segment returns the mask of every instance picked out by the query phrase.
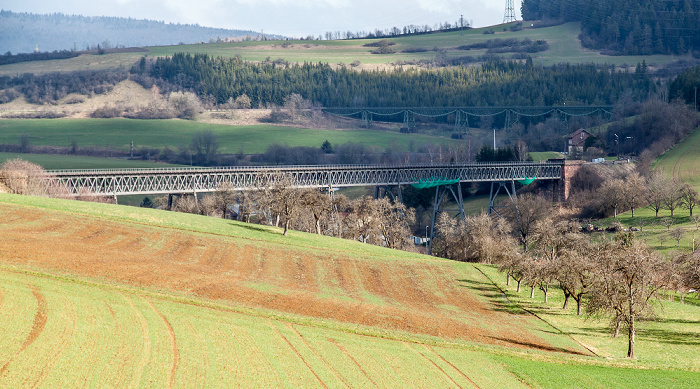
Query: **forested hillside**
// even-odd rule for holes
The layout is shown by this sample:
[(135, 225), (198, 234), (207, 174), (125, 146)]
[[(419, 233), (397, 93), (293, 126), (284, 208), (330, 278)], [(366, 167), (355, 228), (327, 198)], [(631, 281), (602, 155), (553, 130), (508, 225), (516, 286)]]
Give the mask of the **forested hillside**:
[(194, 91), (202, 97), (211, 96), (220, 104), (244, 94), (250, 98), (254, 108), (270, 103), (281, 104), (292, 92), (326, 107), (343, 106), (367, 106), (378, 107), (412, 106), (431, 107), (467, 106), (540, 106), (563, 105), (603, 105), (614, 104), (623, 91), (629, 91), (635, 99), (645, 98), (657, 88), (648, 77), (644, 66), (638, 67), (638, 72), (616, 71), (614, 67), (587, 65), (561, 65), (550, 67), (534, 66), (530, 59), (524, 63), (499, 61), (491, 61), (477, 67), (455, 67), (427, 71), (398, 68), (393, 71), (358, 71), (343, 67), (336, 70), (327, 64), (280, 65), (273, 63), (252, 63), (238, 60), (180, 53), (168, 58), (159, 58), (149, 66), (143, 65), (135, 71), (180, 88)]
[(570, 0), (566, 1), (556, 0), (523, 0), (522, 13), (525, 20), (549, 19), (581, 22), (581, 41), (585, 47), (604, 50), (612, 54), (638, 55), (659, 54), (683, 54), (700, 51), (700, 0)]
[(249, 31), (211, 28), (188, 24), (176, 24), (159, 21), (141, 20), (129, 18), (109, 17), (90, 17), (57, 13), (48, 15), (25, 13), (18, 13), (2, 10), (0, 14), (0, 52), (25, 53), (33, 52), (37, 48), (41, 51), (95, 49), (99, 43), (101, 49), (120, 46), (131, 47), (163, 45), (172, 45), (180, 43), (196, 43), (202, 41), (207, 42), (213, 39), (259, 34)]

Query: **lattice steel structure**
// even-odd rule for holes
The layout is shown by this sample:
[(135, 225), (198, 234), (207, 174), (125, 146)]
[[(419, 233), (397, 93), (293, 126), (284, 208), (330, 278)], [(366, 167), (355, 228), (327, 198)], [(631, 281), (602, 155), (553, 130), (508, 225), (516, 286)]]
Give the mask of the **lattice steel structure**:
[(101, 170), (61, 170), (47, 171), (44, 177), (53, 190), (69, 196), (89, 195), (100, 196), (110, 196), (140, 194), (167, 194), (213, 192), (222, 182), (230, 182), (238, 190), (247, 190), (264, 187), (282, 175), (290, 175), (299, 188), (333, 188), (359, 186), (386, 186), (415, 184), (433, 181), (456, 180), (460, 182), (488, 182), (532, 179), (543, 180), (556, 180), (562, 177), (563, 163), (556, 162), (538, 163), (517, 163), (482, 163), (427, 165), (344, 165), (320, 166), (251, 167), (183, 168)]
[(506, 4), (505, 9), (503, 23), (509, 23), (517, 20), (515, 15), (515, 11), (514, 0), (506, 0)]
[(363, 127), (371, 127), (375, 117), (403, 117), (404, 126), (410, 128), (415, 127), (416, 117), (434, 118), (455, 115), (455, 128), (459, 129), (468, 123), (469, 116), (480, 117), (505, 115), (509, 123), (511, 118), (515, 118), (519, 116), (528, 117), (536, 117), (554, 114), (564, 117), (575, 116), (585, 116), (597, 114), (611, 115), (613, 106), (599, 106), (559, 106), (501, 107), (455, 107), (433, 108), (411, 107), (370, 107), (350, 108), (344, 107), (324, 108), (323, 112), (333, 115), (361, 119)]

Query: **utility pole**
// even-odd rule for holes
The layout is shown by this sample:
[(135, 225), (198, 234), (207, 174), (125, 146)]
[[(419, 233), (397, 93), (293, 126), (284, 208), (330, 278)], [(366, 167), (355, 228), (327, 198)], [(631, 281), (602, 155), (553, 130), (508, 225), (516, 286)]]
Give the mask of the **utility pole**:
[(463, 28), (464, 24), (463, 19), (463, 15), (460, 15), (460, 34), (462, 37), (463, 33)]
[(509, 23), (517, 20), (515, 14), (514, 0), (506, 0), (506, 3), (504, 16), (503, 23)]

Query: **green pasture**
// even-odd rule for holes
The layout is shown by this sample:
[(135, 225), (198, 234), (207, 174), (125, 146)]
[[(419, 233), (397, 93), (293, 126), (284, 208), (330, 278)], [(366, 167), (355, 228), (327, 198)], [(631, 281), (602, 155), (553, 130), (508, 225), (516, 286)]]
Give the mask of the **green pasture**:
[(532, 159), (535, 162), (546, 161), (550, 159), (564, 159), (565, 157), (562, 153), (554, 151), (549, 151), (547, 152), (529, 152), (528, 154)]
[[(606, 56), (592, 50), (584, 49), (579, 42), (580, 24), (572, 22), (550, 27), (534, 29), (528, 28), (514, 32), (507, 29), (513, 24), (490, 27), (496, 34), (484, 34), (485, 28), (470, 29), (463, 32), (448, 32), (392, 38), (386, 38), (395, 43), (392, 47), (397, 53), (384, 55), (370, 54), (375, 48), (362, 46), (375, 40), (307, 41), (275, 41), (228, 43), (154, 47), (150, 48), (149, 56), (169, 56), (177, 52), (200, 53), (224, 57), (240, 56), (243, 60), (258, 61), (282, 59), (291, 62), (319, 62), (336, 64), (341, 62), (347, 64), (357, 60), (364, 64), (395, 64), (399, 61), (407, 61), (436, 58), (437, 50), (445, 50), (446, 57), (458, 57), (467, 56), (478, 57), (486, 53), (486, 49), (456, 50), (459, 46), (482, 42), (492, 39), (505, 39), (510, 38), (540, 40), (546, 40), (551, 47), (548, 51), (531, 54), (535, 64), (550, 65), (560, 63), (583, 63), (614, 64), (618, 66), (633, 66), (644, 61), (651, 65), (662, 65), (680, 58), (663, 55), (641, 56)], [(403, 50), (424, 49), (428, 51), (413, 53), (402, 53)]]
[(74, 140), (78, 147), (102, 147), (124, 151), (129, 151), (132, 140), (135, 150), (144, 147), (161, 149), (168, 147), (176, 152), (180, 145), (189, 147), (193, 136), (198, 132), (208, 130), (215, 134), (220, 145), (219, 152), (226, 154), (242, 153), (247, 154), (262, 153), (272, 144), (294, 146), (320, 147), (326, 139), (335, 146), (347, 143), (355, 143), (407, 151), (411, 145), (418, 146), (425, 144), (444, 144), (457, 141), (448, 138), (421, 134), (402, 134), (397, 131), (371, 130), (328, 130), (268, 125), (235, 126), (202, 123), (175, 119), (171, 120), (102, 119), (1, 119), (0, 124), (0, 144), (19, 144), (21, 135), (29, 135), (31, 144), (35, 146), (58, 146), (69, 147)]
[(49, 170), (66, 169), (110, 169), (133, 168), (146, 168), (175, 167), (180, 165), (167, 164), (141, 160), (131, 160), (116, 158), (108, 158), (66, 155), (33, 154), (21, 153), (4, 153), (0, 152), (0, 165), (10, 159), (18, 158), (41, 165), (45, 169)]
[[(655, 213), (651, 208), (640, 208), (635, 211), (635, 217), (631, 218), (631, 212), (629, 211), (618, 215), (616, 219), (612, 217), (595, 221), (591, 224), (604, 228), (617, 221), (627, 228), (637, 227), (641, 230), (634, 233), (636, 238), (645, 242), (653, 248), (661, 253), (668, 254), (673, 251), (686, 252), (692, 251), (693, 247), (693, 239), (695, 239), (695, 249), (700, 248), (700, 231), (694, 220), (691, 219), (688, 210), (681, 208), (675, 210), (672, 218), (669, 210), (660, 210), (658, 218)], [(682, 238), (678, 243), (671, 235), (671, 231), (681, 229), (685, 232)], [(664, 219), (671, 219), (673, 222), (669, 229), (664, 223)], [(607, 239), (613, 239), (615, 234), (606, 232)], [(698, 215), (698, 209), (695, 209), (694, 215)]]
[[(627, 334), (622, 330), (617, 338), (612, 338), (608, 320), (587, 319), (583, 316), (576, 316), (576, 303), (572, 298), (566, 310), (562, 309), (564, 300), (563, 294), (556, 286), (549, 289), (548, 303), (544, 303), (543, 293), (536, 288), (535, 298), (530, 300), (530, 288), (523, 284), (520, 293), (517, 292), (517, 283), (511, 280), (511, 285), (506, 285), (506, 277), (493, 266), (477, 265), (480, 270), (504, 292), (510, 302), (535, 314), (556, 329), (552, 332), (567, 335), (594, 352), (601, 358), (615, 361), (620, 366), (635, 366), (650, 369), (662, 369), (694, 371), (693, 375), (698, 379), (700, 368), (700, 313), (700, 301), (696, 296), (686, 296), (684, 304), (680, 302), (677, 295), (674, 300), (662, 299), (657, 309), (658, 318), (654, 320), (642, 320), (638, 322), (636, 342), (636, 362), (624, 358), (627, 352)], [(644, 386), (647, 378), (643, 375), (622, 386), (634, 387), (634, 383)], [(573, 370), (598, 370), (598, 368), (569, 365)], [(612, 377), (611, 371), (601, 369), (598, 374)], [(583, 387), (596, 387), (599, 385), (588, 385), (580, 383)], [(619, 382), (611, 385), (617, 387)], [(540, 369), (527, 372), (529, 374)]]
[(76, 57), (68, 59), (25, 62), (0, 66), (0, 76), (14, 76), (26, 73), (40, 74), (58, 72), (65, 72), (87, 70), (96, 70), (117, 69), (128, 70), (141, 59), (145, 53), (117, 53), (100, 55), (86, 54)]
[(670, 150), (665, 153), (656, 160), (653, 165), (653, 169), (661, 169), (668, 175), (681, 181), (688, 183), (700, 191), (700, 128), (695, 130)]

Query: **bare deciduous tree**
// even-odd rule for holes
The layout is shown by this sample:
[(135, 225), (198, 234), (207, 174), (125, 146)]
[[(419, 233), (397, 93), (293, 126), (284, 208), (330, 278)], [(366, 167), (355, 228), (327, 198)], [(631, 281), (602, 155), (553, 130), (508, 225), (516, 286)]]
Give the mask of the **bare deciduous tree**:
[(654, 317), (654, 306), (653, 301), (657, 298), (659, 290), (667, 285), (671, 271), (668, 263), (658, 256), (660, 255), (644, 244), (637, 241), (627, 245), (621, 243), (611, 244), (607, 250), (607, 255), (602, 256), (596, 266), (596, 281), (590, 297), (587, 301), (587, 315), (612, 315), (613, 319), (611, 323), (617, 330), (621, 324), (628, 330), (628, 358), (635, 358), (635, 346), (636, 324), (639, 318)]
[(226, 218), (228, 206), (236, 201), (237, 194), (233, 185), (229, 182), (223, 182), (218, 185), (216, 189), (211, 196), (213, 204), (216, 209), (217, 213), (221, 213), (221, 218)]
[(598, 192), (601, 200), (601, 205), (606, 209), (612, 209), (614, 218), (616, 218), (618, 212), (626, 202), (626, 195), (627, 189), (624, 181), (620, 179), (612, 179), (604, 182)]
[(287, 236), (290, 225), (293, 219), (297, 217), (299, 213), (302, 209), (301, 204), (302, 190), (296, 187), (296, 184), (292, 176), (285, 174), (283, 175), (277, 175), (272, 177), (262, 190), (266, 201), (271, 210), (274, 211), (278, 218), (281, 218), (284, 224), (283, 236)]
[(645, 183), (641, 176), (637, 172), (633, 172), (624, 180), (624, 192), (623, 203), (626, 209), (630, 209), (632, 218), (634, 218), (635, 209), (642, 207), (645, 203), (647, 197)]
[(681, 203), (684, 208), (689, 210), (689, 214), (692, 219), (693, 215), (693, 209), (697, 206), (700, 201), (700, 196), (695, 188), (686, 183), (681, 187)]
[(648, 207), (655, 211), (655, 216), (658, 217), (658, 212), (662, 209), (668, 188), (670, 185), (670, 181), (663, 172), (657, 170), (652, 172), (648, 179), (646, 184), (647, 191), (646, 191)]
[(463, 221), (450, 217), (447, 213), (441, 214), (436, 226), (441, 236), (442, 244), (439, 250), (441, 255), (447, 258), (463, 261), (499, 264), (506, 262), (514, 254), (516, 242), (512, 239), (510, 226), (496, 218), (490, 217), (484, 213), (466, 217)]
[(525, 194), (517, 198), (513, 203), (513, 205), (506, 216), (513, 226), (513, 229), (518, 236), (520, 242), (523, 246), (523, 251), (527, 251), (528, 249), (530, 235), (536, 223), (544, 218), (548, 215), (551, 208), (551, 203), (543, 197), (530, 194)]
[(685, 235), (685, 231), (682, 227), (678, 227), (673, 229), (670, 233), (671, 238), (677, 242), (676, 246), (677, 248), (680, 243), (680, 239), (681, 241)]
[(47, 189), (42, 178), (45, 171), (41, 166), (16, 157), (5, 162), (0, 169), (0, 175), (4, 178), (4, 182), (11, 191), (16, 194), (33, 195), (39, 196), (47, 194)]
[(304, 208), (306, 212), (313, 216), (315, 233), (318, 234), (322, 234), (321, 223), (323, 219), (327, 219), (333, 208), (332, 202), (329, 196), (315, 189), (307, 189), (302, 191), (300, 201), (300, 205)]
[(208, 166), (216, 164), (217, 160), (217, 154), (219, 146), (219, 143), (215, 134), (209, 130), (201, 131), (195, 134), (191, 140), (190, 151), (192, 154), (192, 158), (195, 164)]
[(669, 184), (666, 189), (664, 199), (663, 197), (662, 204), (663, 208), (669, 210), (671, 214), (672, 218), (675, 210), (682, 205), (682, 199), (683, 201), (681, 186), (676, 180), (669, 180)]

